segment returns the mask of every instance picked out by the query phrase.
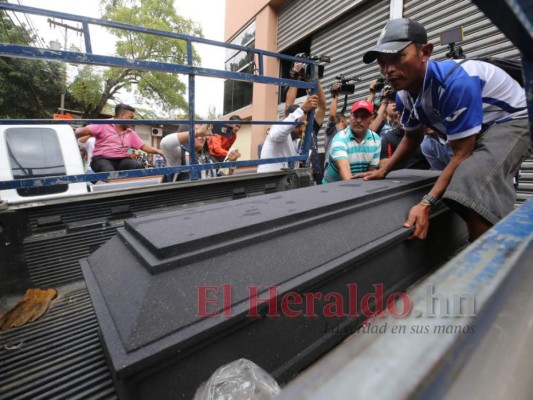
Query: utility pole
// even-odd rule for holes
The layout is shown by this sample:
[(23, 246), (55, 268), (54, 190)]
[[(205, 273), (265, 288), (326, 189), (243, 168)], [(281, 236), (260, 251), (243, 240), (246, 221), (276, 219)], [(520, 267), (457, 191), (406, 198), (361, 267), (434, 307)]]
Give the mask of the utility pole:
[[(83, 35), (83, 29), (73, 26), (61, 22), (57, 22), (49, 18), (47, 20), (49, 23), (51, 25), (63, 27), (65, 29), (64, 38), (64, 50), (67, 50), (67, 33), (68, 29), (73, 30)], [(62, 88), (59, 113), (64, 115), (65, 99), (66, 91), (67, 69), (66, 64), (63, 69), (62, 84)]]

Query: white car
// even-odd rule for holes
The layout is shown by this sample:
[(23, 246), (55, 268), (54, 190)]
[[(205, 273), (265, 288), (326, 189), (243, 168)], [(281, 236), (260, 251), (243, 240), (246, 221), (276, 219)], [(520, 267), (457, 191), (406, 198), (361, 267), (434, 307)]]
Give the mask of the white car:
[[(77, 142), (72, 129), (69, 125), (0, 125), (0, 181), (7, 181), (20, 179), (85, 174), (84, 168)], [(34, 185), (33, 187), (0, 190), (0, 200), (11, 204), (69, 196), (88, 192), (89, 188), (86, 182), (45, 186)]]

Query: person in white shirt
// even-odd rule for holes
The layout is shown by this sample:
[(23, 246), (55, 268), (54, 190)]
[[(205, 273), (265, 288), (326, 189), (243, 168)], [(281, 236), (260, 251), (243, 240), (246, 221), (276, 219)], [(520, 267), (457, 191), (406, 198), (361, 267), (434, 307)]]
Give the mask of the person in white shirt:
[(86, 163), (85, 166), (85, 170), (88, 174), (93, 172), (90, 166), (92, 158), (93, 151), (95, 146), (95, 138), (91, 136), (84, 136), (79, 138), (78, 139), (78, 143), (79, 147), (85, 149), (87, 157)]
[[(303, 125), (272, 125), (261, 150), (261, 159), (285, 157), (289, 157), (298, 155), (298, 143), (305, 133), (305, 124)], [(284, 122), (294, 122), (299, 121), (306, 122), (308, 112), (317, 107), (318, 99), (318, 95), (312, 95), (307, 97), (306, 101), (300, 106), (293, 104), (286, 109)], [(262, 164), (258, 166), (257, 172), (269, 172), (276, 171), (289, 167), (287, 162), (275, 163)]]
[[(189, 125), (180, 126), (179, 132), (170, 134), (164, 137), (161, 141), (161, 150), (168, 166), (176, 167), (189, 164), (189, 152), (193, 150), (188, 148), (189, 140)], [(195, 124), (195, 136), (194, 149), (196, 157), (199, 164), (209, 164), (213, 163), (207, 144), (207, 137), (212, 136), (211, 125), (205, 124)], [(215, 168), (209, 168), (201, 171), (200, 175), (201, 179), (217, 177), (220, 173)], [(190, 174), (187, 172), (176, 173), (173, 177), (166, 177), (170, 181), (181, 181), (190, 179)], [(237, 149), (230, 151), (225, 161), (236, 161), (241, 155)], [(228, 175), (233, 174), (233, 169), (229, 169)]]

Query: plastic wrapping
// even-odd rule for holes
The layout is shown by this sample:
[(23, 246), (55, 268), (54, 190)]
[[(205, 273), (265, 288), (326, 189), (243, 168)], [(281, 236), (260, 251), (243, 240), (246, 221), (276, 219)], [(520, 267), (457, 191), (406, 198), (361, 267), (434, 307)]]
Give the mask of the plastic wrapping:
[(202, 383), (197, 390), (193, 400), (268, 400), (272, 399), (279, 394), (281, 390), (278, 384), (268, 373), (251, 361), (243, 358), (222, 366), (217, 369), (206, 382)]

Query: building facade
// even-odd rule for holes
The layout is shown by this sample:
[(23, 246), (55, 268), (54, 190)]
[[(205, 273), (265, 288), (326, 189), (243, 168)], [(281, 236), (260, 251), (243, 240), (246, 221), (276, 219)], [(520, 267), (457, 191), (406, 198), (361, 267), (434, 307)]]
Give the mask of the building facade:
[[(308, 0), (226, 0), (225, 27), (225, 42), (293, 55), (301, 52), (314, 56), (323, 55), (331, 57), (331, 62), (326, 64), (322, 84), (326, 93), (328, 110), (330, 102), (329, 88), (339, 75), (355, 79), (355, 92), (347, 100), (348, 105), (367, 96), (369, 83), (380, 76), (376, 63), (368, 65), (362, 62), (363, 53), (376, 42), (381, 30), (389, 19), (401, 17), (416, 19), (426, 27), (429, 40), (435, 47), (432, 59), (444, 59), (450, 47), (440, 42), (441, 34), (451, 28), (463, 27), (463, 39), (459, 44), (468, 57), (495, 55), (505, 57), (519, 56), (519, 52), (512, 44), (470, 0), (443, 0), (437, 1), (415, 0), (338, 0), (334, 1)], [(224, 115), (239, 114), (243, 119), (260, 120), (276, 120), (283, 109), (282, 90), (274, 86), (248, 83), (233, 84), (226, 81), (224, 96)], [(239, 134), (240, 148), (244, 158), (256, 159), (258, 146), (265, 140), (266, 129), (264, 125), (248, 125), (242, 127)], [(226, 69), (244, 72), (253, 71), (255, 61), (242, 52), (230, 52), (226, 58)], [(266, 60), (265, 70), (268, 75), (276, 76), (288, 74), (290, 65), (279, 65), (278, 60)], [(339, 112), (344, 102), (339, 100)], [(322, 142), (319, 138), (319, 151)]]

